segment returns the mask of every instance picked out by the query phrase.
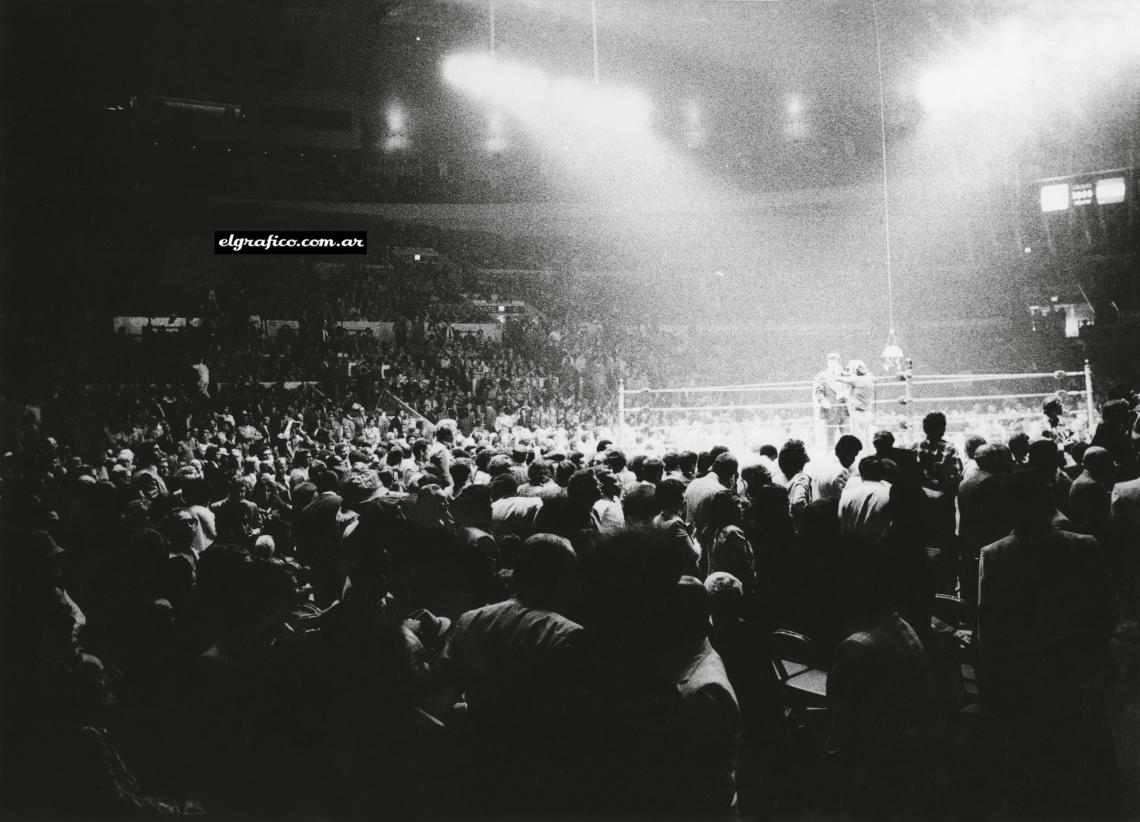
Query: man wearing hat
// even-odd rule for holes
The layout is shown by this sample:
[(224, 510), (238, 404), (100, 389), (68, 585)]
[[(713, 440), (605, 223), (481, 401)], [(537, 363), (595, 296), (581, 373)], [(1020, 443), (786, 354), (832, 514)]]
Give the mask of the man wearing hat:
[(512, 461), (511, 471), (516, 481), (516, 486), (520, 486), (526, 484), (529, 478), (527, 459), (531, 451), (521, 443), (517, 443), (512, 447), (510, 456)]
[(848, 386), (839, 379), (843, 372), (839, 354), (833, 352), (828, 355), (825, 368), (816, 374), (813, 387), (813, 400), (819, 411), (818, 422), (824, 426), (824, 434), (828, 448), (832, 448), (840, 435), (846, 432), (848, 421), (847, 399), (849, 392)]

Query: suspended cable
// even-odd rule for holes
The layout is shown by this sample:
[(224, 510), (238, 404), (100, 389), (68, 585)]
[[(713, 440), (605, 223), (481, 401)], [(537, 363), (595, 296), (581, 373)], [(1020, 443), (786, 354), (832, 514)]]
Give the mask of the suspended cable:
[(893, 299), (893, 280), (891, 246), (887, 141), (885, 122), (885, 107), (881, 40), (877, 0), (871, 0), (874, 25), (878, 84), (882, 170), (885, 255), (887, 279), (889, 326), (892, 334), (895, 327)]
[(595, 85), (599, 85), (599, 68), (598, 45), (597, 20), (597, 0), (591, 0), (592, 43), (593, 49), (593, 81)]

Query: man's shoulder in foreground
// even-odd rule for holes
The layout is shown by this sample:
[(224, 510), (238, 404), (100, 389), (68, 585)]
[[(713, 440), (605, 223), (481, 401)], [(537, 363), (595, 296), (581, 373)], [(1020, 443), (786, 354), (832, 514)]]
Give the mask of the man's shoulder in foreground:
[(555, 612), (528, 607), (513, 597), (500, 602), (489, 604), (466, 612), (459, 617), (456, 626), (456, 633), (476, 625), (506, 624), (533, 624), (542, 623), (554, 627), (557, 637), (581, 630), (581, 625)]
[(1029, 534), (1014, 532), (993, 543), (982, 548), (982, 560), (999, 558), (1017, 549), (1029, 544), (1039, 545), (1046, 543), (1055, 545), (1062, 544), (1072, 548), (1081, 548), (1095, 550), (1099, 550), (1099, 543), (1095, 537), (1066, 530), (1055, 525), (1050, 526)]

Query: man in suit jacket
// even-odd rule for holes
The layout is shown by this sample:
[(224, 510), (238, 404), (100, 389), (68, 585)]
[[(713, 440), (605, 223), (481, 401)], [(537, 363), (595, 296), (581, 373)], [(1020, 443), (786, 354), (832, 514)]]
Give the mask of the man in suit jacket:
[(740, 708), (721, 659), (708, 640), (710, 612), (709, 595), (703, 584), (696, 577), (684, 576), (676, 584), (674, 605), (667, 628), (677, 644), (663, 650), (659, 662), (661, 672), (674, 680), (681, 707), (678, 764), (675, 787), (682, 787), (687, 807), (677, 809), (704, 814), (728, 813), (737, 805), (736, 770), (740, 730)]
[(1004, 477), (1013, 470), (1013, 458), (1007, 446), (1001, 443), (981, 445), (975, 453), (976, 471), (961, 482), (958, 498), (959, 518), (959, 533), (961, 544), (961, 586), (971, 624), (976, 620), (978, 567), (982, 548), (1008, 535), (1012, 528), (1001, 490)]
[(1103, 541), (1107, 535), (1110, 513), (1110, 500), (1113, 487), (1113, 478), (1116, 468), (1112, 455), (1106, 449), (1092, 445), (1086, 450), (1083, 461), (1085, 471), (1073, 481), (1070, 491), (1070, 517), (1078, 530), (1097, 537)]
[(686, 489), (684, 495), (685, 507), (687, 518), (697, 532), (704, 526), (702, 507), (718, 492), (725, 489), (735, 490), (739, 463), (730, 453), (721, 453), (716, 457), (708, 474), (691, 482)]
[(340, 479), (334, 471), (323, 471), (314, 478), (319, 494), (301, 511), (297, 521), (297, 546), (299, 559), (313, 568), (314, 595), (318, 605), (326, 607), (340, 598), (346, 576), (347, 563), (342, 543), (342, 532), (338, 522), (338, 517), (343, 501), (338, 492)]
[(1110, 531), (1120, 575), (1120, 589), (1122, 601), (1128, 610), (1125, 616), (1135, 618), (1137, 605), (1140, 601), (1140, 553), (1140, 478), (1115, 484), (1111, 498)]
[(1094, 537), (1059, 530), (1051, 524), (1055, 511), (1048, 484), (1034, 471), (1011, 474), (1004, 483), (1004, 495), (1011, 513), (1014, 532), (982, 550), (979, 589), (979, 695), (985, 708), (998, 724), (998, 735), (1009, 748), (1000, 759), (1011, 767), (1004, 777), (1030, 817), (1049, 814), (1088, 818), (1111, 812), (1116, 790), (1116, 767), (1104, 704), (1105, 675), (1108, 665), (1109, 639), (1116, 625), (1117, 605), (1103, 551)]

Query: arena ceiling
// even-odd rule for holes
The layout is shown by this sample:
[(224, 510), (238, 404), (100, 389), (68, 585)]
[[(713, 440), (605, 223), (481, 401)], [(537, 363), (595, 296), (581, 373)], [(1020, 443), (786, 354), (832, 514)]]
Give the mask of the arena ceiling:
[[(880, 100), (890, 146), (896, 154), (930, 145), (930, 136), (986, 142), (1030, 165), (1029, 178), (1128, 164), (1140, 102), (1140, 7), (1128, 0), (823, 0), (597, 0), (598, 66), (601, 83), (636, 88), (651, 101), (655, 129), (730, 175), (780, 153), (791, 159), (768, 170), (782, 177), (764, 187), (815, 186), (827, 179), (873, 179), (880, 166)], [(497, 56), (559, 77), (590, 79), (594, 60), (589, 0), (269, 0), (197, 2), (109, 0), (83, 4), (13, 0), (5, 9), (6, 98), (16, 107), (31, 103), (97, 108), (139, 93), (222, 99), (254, 89), (269, 94), (353, 96), (360, 115), (382, 133), (392, 105), (400, 106), (415, 133), (408, 150), (457, 155), (483, 139), (478, 113), (444, 84), (440, 67), (448, 54), (486, 52), (491, 42), (491, 7)], [(1015, 108), (1019, 124), (1013, 136), (997, 112)], [(824, 171), (798, 180), (798, 168)]]

